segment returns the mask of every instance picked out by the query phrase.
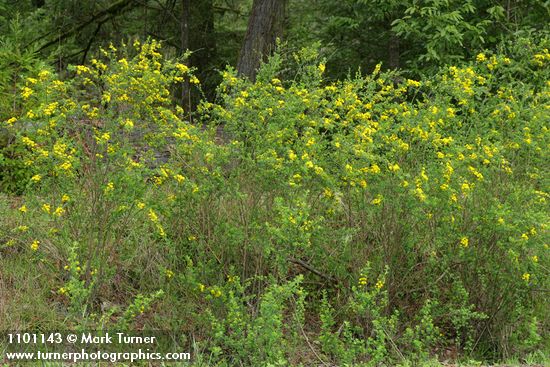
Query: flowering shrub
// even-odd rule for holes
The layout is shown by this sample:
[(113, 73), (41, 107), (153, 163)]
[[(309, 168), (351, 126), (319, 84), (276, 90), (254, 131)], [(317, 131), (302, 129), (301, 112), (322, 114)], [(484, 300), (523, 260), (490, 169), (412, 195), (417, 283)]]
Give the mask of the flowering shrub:
[[(46, 69), (20, 85), (21, 111), (2, 123), (13, 137), (17, 161), (23, 163), (25, 175), (16, 175), (27, 193), (0, 224), (1, 252), (37, 264), (48, 263), (56, 282), (57, 302), (74, 309), (90, 324), (103, 325), (112, 318), (127, 329), (134, 322), (154, 328), (162, 325), (194, 335), (203, 351), (222, 363), (281, 364), (299, 362), (300, 344), (326, 363), (378, 363), (423, 357), (447, 348), (484, 358), (526, 354), (542, 348), (548, 341), (547, 291), (549, 266), (547, 193), (545, 186), (548, 143), (550, 55), (547, 42), (521, 44), (503, 54), (480, 53), (471, 63), (448, 67), (429, 80), (408, 80), (376, 68), (371, 74), (333, 83), (323, 81), (324, 65), (308, 52), (296, 56), (301, 67), (294, 79), (280, 80), (280, 59), (276, 57), (260, 71), (255, 84), (241, 79), (230, 69), (224, 72), (218, 101), (202, 102), (195, 114), (195, 125), (185, 120), (189, 112), (171, 104), (172, 89), (186, 77), (198, 88), (200, 83), (184, 63), (162, 59), (155, 41), (117, 50), (113, 45), (87, 66), (74, 66), (72, 78), (64, 81)], [(124, 313), (102, 306), (110, 302), (130, 305)]]

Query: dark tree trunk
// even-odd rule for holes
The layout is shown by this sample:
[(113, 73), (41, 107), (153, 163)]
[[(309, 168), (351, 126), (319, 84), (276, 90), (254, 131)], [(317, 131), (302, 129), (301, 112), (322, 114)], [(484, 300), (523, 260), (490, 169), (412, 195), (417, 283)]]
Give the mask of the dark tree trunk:
[(400, 67), (400, 42), (399, 37), (390, 30), (390, 36), (388, 44), (388, 63), (390, 69), (396, 69)]
[(33, 6), (38, 7), (36, 8), (40, 8), (45, 5), (45, 0), (32, 0), (31, 2)]
[[(212, 76), (217, 74), (216, 56), (217, 52), (216, 47), (216, 37), (214, 26), (214, 9), (213, 0), (194, 0), (192, 8), (192, 17), (190, 25), (190, 36), (191, 34), (190, 45), (193, 52), (190, 60), (192, 65), (198, 68), (198, 76), (206, 93), (207, 98), (213, 98), (215, 95), (215, 85), (212, 85)], [(198, 100), (194, 99), (195, 103)]]
[[(189, 27), (191, 15), (191, 0), (182, 0), (181, 3), (180, 31), (180, 42), (181, 52), (185, 53), (190, 47)], [(183, 83), (182, 88), (182, 93), (181, 97), (183, 106), (187, 113), (189, 113), (191, 109), (190, 87), (189, 83), (189, 79), (186, 77)], [(186, 60), (185, 64), (189, 64), (189, 60)]]
[(252, 80), (255, 80), (257, 70), (263, 60), (267, 56), (274, 50), (277, 37), (282, 37), (286, 0), (254, 0), (246, 34), (240, 53), (237, 66), (237, 70), (239, 74), (247, 77)]
[[(214, 25), (214, 21), (213, 0), (179, 0), (179, 13), (175, 16), (179, 24), (179, 35), (180, 43), (178, 48), (183, 56), (188, 50), (193, 52), (185, 62), (188, 67), (193, 67), (197, 68), (195, 75), (200, 79), (202, 87), (206, 87), (204, 83), (213, 72), (213, 61), (216, 57), (216, 45)], [(191, 120), (190, 112), (193, 111), (201, 97), (190, 83), (189, 78), (186, 78), (181, 87), (181, 102), (190, 120)]]

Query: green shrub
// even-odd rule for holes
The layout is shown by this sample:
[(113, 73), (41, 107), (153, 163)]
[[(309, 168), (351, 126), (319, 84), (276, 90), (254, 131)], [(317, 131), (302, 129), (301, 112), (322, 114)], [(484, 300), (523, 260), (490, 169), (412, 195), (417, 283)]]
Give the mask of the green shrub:
[(427, 359), (436, 351), (451, 347), (462, 355), (490, 359), (535, 353), (548, 344), (547, 290), (549, 261), (547, 227), (547, 171), (549, 79), (548, 40), (521, 42), (497, 55), (486, 51), (470, 63), (443, 68), (435, 77), (415, 82), (376, 69), (370, 74), (332, 83), (323, 80), (324, 65), (308, 50), (295, 57), (300, 69), (293, 79), (281, 80), (281, 59), (276, 57), (261, 70), (255, 83), (240, 79), (231, 69), (224, 72), (217, 102), (202, 102), (191, 125), (182, 109), (171, 104), (171, 89), (186, 77), (198, 88), (200, 83), (183, 63), (163, 59), (156, 41), (105, 50), (88, 66), (74, 66), (72, 80), (63, 81), (49, 70), (38, 71), (37, 77), (20, 85), (21, 109), (2, 123), (14, 140), (13, 167), (25, 166), (24, 175), (10, 168), (14, 187), (25, 187), (25, 194), (2, 222), (2, 253), (27, 259), (30, 266), (44, 264), (56, 276), (53, 301), (72, 314), (74, 326), (169, 328), (196, 336), (198, 348), (220, 364), (277, 365), (307, 363), (307, 357), (343, 364), (390, 364)]

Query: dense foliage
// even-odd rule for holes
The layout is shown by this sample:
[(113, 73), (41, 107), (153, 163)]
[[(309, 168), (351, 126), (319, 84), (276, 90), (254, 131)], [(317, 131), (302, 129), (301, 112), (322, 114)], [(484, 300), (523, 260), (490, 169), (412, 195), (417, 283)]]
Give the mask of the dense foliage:
[(466, 356), (491, 359), (535, 353), (548, 345), (548, 236), (548, 194), (545, 190), (549, 111), (548, 40), (525, 40), (502, 53), (480, 52), (471, 63), (441, 68), (435, 76), (417, 81), (380, 71), (337, 82), (324, 82), (325, 66), (310, 49), (295, 55), (296, 73), (291, 80), (278, 79), (286, 61), (276, 54), (260, 71), (256, 83), (241, 79), (230, 69), (224, 72), (217, 103), (203, 101), (192, 125), (170, 98), (172, 87), (186, 77), (199, 89), (200, 82), (182, 61), (165, 60), (157, 41), (109, 47), (89, 64), (70, 67), (71, 78), (62, 78), (45, 66), (22, 79), (11, 97), (16, 113), (2, 122), (11, 142), (2, 154), (2, 182), (4, 189), (15, 188), (25, 196), (2, 198), (1, 244), (2, 278), (9, 299), (0, 318), (13, 328), (156, 328), (178, 330), (194, 338), (199, 355), (212, 363), (256, 365), (309, 363), (312, 359), (343, 364), (364, 363), (371, 365), (420, 360), (454, 351)]
[[(182, 348), (193, 352), (193, 366), (343, 365), (385, 366), (460, 361), (470, 364), (515, 360), (527, 363), (547, 363), (550, 350), (550, 252), (548, 238), (549, 209), (550, 40), (548, 33), (549, 2), (531, 0), (325, 1), (287, 0), (284, 20), (265, 11), (274, 0), (115, 0), (89, 1), (28, 0), (15, 2), (0, 1), (0, 330), (83, 330), (116, 331), (162, 330), (184, 338)], [(235, 69), (247, 39), (247, 55), (263, 65), (251, 75)], [(284, 32), (260, 32), (263, 23)]]

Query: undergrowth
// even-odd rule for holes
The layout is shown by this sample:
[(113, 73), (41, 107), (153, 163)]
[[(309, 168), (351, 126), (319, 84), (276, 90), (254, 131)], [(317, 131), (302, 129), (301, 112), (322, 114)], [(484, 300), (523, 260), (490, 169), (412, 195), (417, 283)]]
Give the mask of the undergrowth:
[(156, 41), (108, 47), (88, 65), (73, 66), (70, 77), (62, 78), (46, 67), (32, 72), (8, 93), (11, 107), (2, 111), (2, 129), (7, 138), (0, 151), (0, 185), (6, 194), (0, 197), (0, 329), (167, 330), (187, 335), (202, 362), (217, 365), (308, 365), (312, 364), (371, 365), (422, 364), (432, 358), (494, 360), (541, 355), (548, 347), (549, 316), (548, 185), (549, 62), (548, 40), (524, 40), (496, 54), (482, 53), (469, 63), (443, 68), (436, 76), (414, 81), (393, 73), (374, 72), (334, 83), (323, 80), (324, 65), (310, 49), (295, 55), (296, 75), (280, 79), (286, 61), (276, 54), (251, 83), (226, 69), (216, 102), (202, 102), (189, 124), (189, 112), (172, 103), (172, 89), (186, 78), (200, 91), (200, 82), (182, 60), (165, 60)]

